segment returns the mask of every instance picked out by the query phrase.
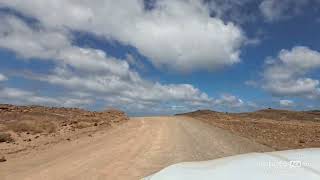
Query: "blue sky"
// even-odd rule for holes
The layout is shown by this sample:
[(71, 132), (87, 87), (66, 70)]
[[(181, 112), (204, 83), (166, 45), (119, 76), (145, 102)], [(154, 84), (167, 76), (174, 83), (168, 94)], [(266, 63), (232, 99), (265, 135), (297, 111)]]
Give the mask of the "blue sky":
[(70, 0), (44, 1), (32, 0), (27, 2), (16, 0), (2, 0), (0, 4), (0, 103), (35, 104), (51, 106), (79, 107), (91, 110), (102, 110), (109, 107), (119, 108), (132, 115), (148, 115), (171, 114), (200, 109), (207, 109), (236, 112), (251, 111), (268, 107), (297, 110), (318, 109), (320, 105), (320, 34), (320, 0), (246, 0), (242, 1), (230, 0), (151, 0), (124, 0), (114, 1), (110, 0), (76, 1)]

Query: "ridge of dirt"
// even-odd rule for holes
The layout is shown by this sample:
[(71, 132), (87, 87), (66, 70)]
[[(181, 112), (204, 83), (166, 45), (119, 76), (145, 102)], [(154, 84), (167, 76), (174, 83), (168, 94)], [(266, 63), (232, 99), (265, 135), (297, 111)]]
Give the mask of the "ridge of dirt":
[(89, 134), (96, 131), (99, 129), (108, 128), (120, 123), (129, 119), (124, 112), (114, 109), (110, 109), (100, 112), (87, 111), (79, 108), (65, 108), (37, 106), (18, 106), (7, 104), (0, 104), (0, 156), (5, 155), (9, 155), (30, 150), (62, 141), (70, 141), (84, 134)]
[(206, 110), (200, 110), (183, 114), (177, 114), (180, 115), (189, 116), (210, 124), (230, 131), (233, 133), (250, 139), (278, 150), (309, 148), (320, 147), (320, 111), (293, 111), (268, 109), (258, 111), (249, 113), (225, 113)]

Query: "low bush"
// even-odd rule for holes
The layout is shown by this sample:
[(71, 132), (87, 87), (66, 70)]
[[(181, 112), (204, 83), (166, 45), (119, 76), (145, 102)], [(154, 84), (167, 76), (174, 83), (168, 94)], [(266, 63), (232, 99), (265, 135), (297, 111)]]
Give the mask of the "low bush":
[(13, 142), (14, 141), (12, 137), (11, 138), (11, 134), (7, 133), (0, 132), (0, 143), (3, 142)]
[(81, 121), (77, 123), (76, 122), (75, 128), (81, 129), (93, 126), (93, 124), (89, 122)]
[(9, 129), (10, 129), (16, 132), (27, 132), (35, 134), (36, 133), (52, 133), (56, 131), (56, 124), (47, 120), (23, 120), (19, 121), (16, 121), (9, 124), (8, 125)]

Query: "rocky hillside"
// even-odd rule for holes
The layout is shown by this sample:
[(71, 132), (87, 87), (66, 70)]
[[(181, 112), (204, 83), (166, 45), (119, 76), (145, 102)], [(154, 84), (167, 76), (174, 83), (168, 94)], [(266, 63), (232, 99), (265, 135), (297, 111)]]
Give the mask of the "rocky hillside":
[(299, 148), (316, 147), (320, 147), (320, 111), (302, 111), (304, 112), (281, 110), (267, 109), (255, 112), (247, 113), (225, 113), (206, 110), (202, 110), (178, 115), (190, 116), (196, 118), (213, 125), (230, 131), (236, 134), (253, 140), (278, 150), (294, 149)]
[(27, 149), (30, 147), (34, 147), (62, 140), (69, 140), (80, 134), (87, 132), (94, 131), (102, 128), (111, 127), (117, 124), (128, 120), (128, 118), (124, 112), (115, 109), (111, 109), (100, 112), (94, 112), (76, 108), (61, 108), (37, 106), (17, 106), (5, 104), (0, 104), (0, 154), (10, 153)]

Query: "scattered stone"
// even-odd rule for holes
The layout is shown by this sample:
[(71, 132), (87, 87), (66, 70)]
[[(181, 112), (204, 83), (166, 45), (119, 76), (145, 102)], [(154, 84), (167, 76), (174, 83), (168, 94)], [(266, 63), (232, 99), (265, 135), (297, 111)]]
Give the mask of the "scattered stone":
[(4, 156), (0, 156), (0, 162), (4, 162), (7, 161), (5, 157)]
[(68, 138), (65, 140), (72, 141), (70, 140), (72, 139)]
[(35, 139), (39, 138), (41, 136), (35, 136)]
[(300, 143), (302, 144), (306, 142), (303, 140), (299, 140), (299, 144)]

